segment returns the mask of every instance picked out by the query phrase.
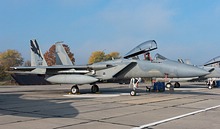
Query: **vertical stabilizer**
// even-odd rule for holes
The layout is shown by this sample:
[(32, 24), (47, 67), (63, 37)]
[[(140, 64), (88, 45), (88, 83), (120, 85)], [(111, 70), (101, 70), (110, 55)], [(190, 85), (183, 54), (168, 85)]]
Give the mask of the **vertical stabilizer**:
[(55, 44), (56, 48), (56, 64), (59, 65), (73, 65), (73, 64), (65, 50), (62, 43), (58, 42)]
[(37, 42), (35, 38), (34, 40), (30, 40), (31, 54), (31, 66), (47, 66), (47, 64), (43, 55)]

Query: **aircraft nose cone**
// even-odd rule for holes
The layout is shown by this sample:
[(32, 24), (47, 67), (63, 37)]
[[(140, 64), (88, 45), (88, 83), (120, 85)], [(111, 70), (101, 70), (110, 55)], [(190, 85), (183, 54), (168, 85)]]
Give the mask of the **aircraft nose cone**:
[(188, 76), (194, 77), (203, 76), (209, 74), (209, 72), (204, 69), (193, 66), (189, 66), (189, 68), (184, 70), (187, 70), (184, 72), (186, 72)]
[(203, 76), (209, 74), (209, 72), (204, 69), (194, 66), (190, 65), (181, 64), (181, 67), (177, 68), (177, 72), (180, 78), (181, 77), (196, 77)]
[(203, 69), (199, 68), (197, 69), (199, 70), (195, 70), (195, 74), (197, 74), (197, 76), (203, 76), (209, 74), (209, 72)]

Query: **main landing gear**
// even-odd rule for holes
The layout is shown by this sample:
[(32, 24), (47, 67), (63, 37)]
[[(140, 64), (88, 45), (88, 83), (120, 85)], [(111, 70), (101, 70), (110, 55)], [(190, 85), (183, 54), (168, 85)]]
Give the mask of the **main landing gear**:
[(130, 93), (131, 96), (136, 96), (136, 88), (138, 88), (138, 84), (141, 80), (141, 78), (131, 78), (129, 86), (129, 88), (132, 84), (132, 88), (133, 88)]
[(174, 85), (175, 88), (180, 88), (180, 83), (179, 82), (175, 82)]
[[(74, 85), (73, 87), (72, 85), (71, 92), (73, 94), (79, 94), (80, 93), (79, 90), (78, 85)], [(95, 84), (93, 84), (91, 88), (91, 92), (94, 93), (100, 92), (99, 91), (99, 87)]]
[(99, 92), (99, 88), (95, 83), (91, 88), (91, 92), (94, 93), (95, 93)]
[(72, 86), (71, 91), (72, 94), (78, 94), (79, 93), (79, 89), (77, 85), (73, 85), (75, 86)]
[[(179, 82), (175, 82), (174, 84), (174, 88), (180, 88), (180, 83)], [(168, 88), (168, 89), (172, 86), (173, 86), (170, 82), (166, 84), (166, 88)]]

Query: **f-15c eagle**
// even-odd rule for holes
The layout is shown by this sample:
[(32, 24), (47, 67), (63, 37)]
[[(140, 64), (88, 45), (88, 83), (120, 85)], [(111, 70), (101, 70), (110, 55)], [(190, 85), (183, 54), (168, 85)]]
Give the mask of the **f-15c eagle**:
[[(209, 73), (203, 69), (190, 65), (180, 63), (176, 61), (170, 60), (158, 54), (157, 55), (154, 60), (144, 60), (132, 59), (131, 57), (137, 56), (141, 54), (146, 53), (152, 50), (157, 49), (157, 44), (155, 40), (151, 40), (144, 42), (139, 45), (127, 53), (123, 58), (86, 65), (73, 65), (68, 61), (67, 55), (60, 44), (56, 44), (56, 49), (59, 61), (66, 65), (52, 66), (40, 65), (28, 67), (11, 67), (15, 72), (37, 74), (47, 74), (46, 80), (52, 83), (65, 84), (74, 84), (71, 89), (71, 92), (75, 94), (79, 92), (79, 85), (86, 84), (92, 84), (91, 91), (94, 92), (98, 92), (99, 88), (96, 83), (104, 80), (119, 79), (144, 78), (158, 78), (169, 77), (173, 78), (194, 77), (201, 76), (205, 75)], [(38, 58), (38, 60), (34, 57), (41, 57), (37, 52), (31, 51), (32, 55), (36, 55), (32, 58), (35, 62), (44, 62), (44, 58)], [(130, 93), (132, 96), (136, 95), (136, 86), (133, 84), (133, 88)], [(39, 46), (35, 40), (31, 40), (31, 43), (37, 46)], [(41, 50), (37, 47), (37, 51), (39, 52)], [(36, 63), (34, 64), (40, 64)], [(40, 63), (41, 64), (45, 63)]]

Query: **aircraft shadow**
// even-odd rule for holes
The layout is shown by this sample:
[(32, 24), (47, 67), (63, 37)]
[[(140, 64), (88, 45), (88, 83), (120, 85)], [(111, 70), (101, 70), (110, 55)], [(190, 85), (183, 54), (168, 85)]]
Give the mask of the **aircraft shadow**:
[(78, 115), (79, 113), (77, 109), (72, 106), (71, 105), (72, 102), (64, 102), (58, 100), (58, 102), (60, 103), (54, 102), (54, 100), (57, 101), (57, 100), (53, 99), (53, 101), (49, 99), (50, 100), (41, 99), (37, 100), (25, 99), (22, 98), (22, 94), (0, 94), (0, 115), (11, 115), (27, 117), (42, 118), (58, 118), (56, 117), (65, 118), (72, 118)]
[[(142, 87), (141, 89), (137, 89), (136, 91), (142, 95), (155, 94), (186, 94), (193, 95), (191, 94), (200, 95), (220, 95), (216, 93), (210, 93), (205, 91), (195, 90), (194, 89), (203, 88), (208, 90), (206, 91), (210, 91), (204, 86), (182, 86), (182, 90), (176, 90), (179, 88), (174, 88), (174, 91), (170, 91), (166, 88), (164, 92), (160, 92), (154, 91), (149, 92), (148, 90)], [(131, 89), (129, 88), (125, 88), (119, 87), (121, 88), (100, 88), (100, 93), (104, 94), (115, 93), (130, 93)], [(86, 93), (90, 93), (89, 90), (82, 90), (81, 94)], [(185, 88), (189, 88), (187, 89), (189, 90), (185, 90)], [(216, 88), (212, 89), (212, 90), (216, 90), (214, 89)], [(192, 89), (193, 90), (190, 90), (188, 89)]]

